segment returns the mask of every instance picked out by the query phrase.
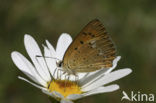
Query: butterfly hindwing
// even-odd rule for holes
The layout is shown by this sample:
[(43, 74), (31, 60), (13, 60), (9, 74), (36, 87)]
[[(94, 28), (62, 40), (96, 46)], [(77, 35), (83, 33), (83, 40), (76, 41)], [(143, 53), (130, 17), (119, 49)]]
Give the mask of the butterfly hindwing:
[(87, 24), (77, 36), (75, 39), (68, 48), (64, 56), (63, 61), (63, 69), (68, 69), (74, 72), (89, 72), (97, 70), (103, 68), (108, 68), (112, 66), (112, 61), (114, 60), (116, 52), (114, 45), (110, 37), (106, 31), (103, 25), (99, 20), (95, 19)]

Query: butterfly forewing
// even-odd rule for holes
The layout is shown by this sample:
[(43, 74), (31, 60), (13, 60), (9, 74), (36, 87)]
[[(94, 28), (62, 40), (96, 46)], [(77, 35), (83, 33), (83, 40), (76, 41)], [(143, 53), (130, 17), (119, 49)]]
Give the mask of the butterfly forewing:
[(77, 36), (75, 39), (68, 48), (64, 56), (63, 61), (63, 69), (67, 69), (73, 72), (73, 73), (82, 72), (89, 72), (97, 70), (103, 68), (107, 68), (112, 67), (112, 61), (114, 60), (116, 52), (114, 45), (110, 37), (106, 31), (103, 25), (99, 20), (95, 19), (87, 24)]

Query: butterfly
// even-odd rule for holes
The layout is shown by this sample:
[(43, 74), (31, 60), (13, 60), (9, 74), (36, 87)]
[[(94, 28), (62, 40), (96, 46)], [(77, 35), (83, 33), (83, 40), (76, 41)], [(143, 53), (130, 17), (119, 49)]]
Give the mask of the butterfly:
[(114, 45), (111, 39), (109, 34), (106, 32), (105, 28), (101, 22), (97, 19), (93, 19), (95, 20), (90, 21), (80, 32), (69, 46), (66, 51), (64, 55), (63, 59), (60, 65), (66, 73), (70, 74), (75, 75), (78, 73), (87, 72), (92, 72), (100, 69), (104, 69), (112, 67), (112, 63), (116, 56), (116, 50)]

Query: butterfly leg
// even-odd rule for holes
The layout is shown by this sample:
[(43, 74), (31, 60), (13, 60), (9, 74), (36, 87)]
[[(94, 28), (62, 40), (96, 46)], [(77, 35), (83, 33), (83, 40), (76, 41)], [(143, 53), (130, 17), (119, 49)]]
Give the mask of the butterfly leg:
[(79, 76), (77, 75), (75, 75), (75, 80), (78, 85)]
[(62, 75), (61, 74), (62, 70), (58, 68), (56, 68), (57, 75), (57, 79), (60, 79), (61, 81), (61, 77)]
[(69, 82), (70, 77), (71, 76), (66, 73), (65, 76), (65, 84), (64, 93), (66, 90), (68, 80)]
[[(56, 67), (52, 75), (55, 76), (56, 74), (57, 69)], [(54, 80), (55, 80), (55, 79), (54, 78)]]

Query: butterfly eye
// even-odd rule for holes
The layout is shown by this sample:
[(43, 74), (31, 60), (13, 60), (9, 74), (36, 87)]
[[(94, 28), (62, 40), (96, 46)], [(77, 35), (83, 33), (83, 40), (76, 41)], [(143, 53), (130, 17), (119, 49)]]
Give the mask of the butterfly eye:
[(62, 67), (63, 62), (61, 61), (57, 61), (59, 62), (56, 62), (57, 67)]

